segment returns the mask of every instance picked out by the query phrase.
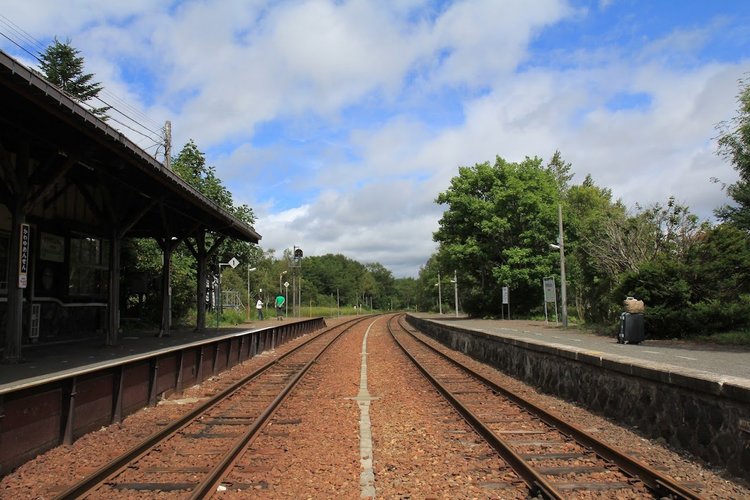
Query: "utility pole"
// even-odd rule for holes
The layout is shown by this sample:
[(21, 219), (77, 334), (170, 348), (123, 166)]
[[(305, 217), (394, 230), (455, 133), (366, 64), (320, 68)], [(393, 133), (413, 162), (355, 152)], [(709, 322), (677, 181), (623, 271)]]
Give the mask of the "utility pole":
[(167, 120), (165, 123), (164, 132), (165, 130), (165, 154), (164, 165), (167, 169), (171, 170), (171, 144), (172, 140), (171, 125), (171, 121)]
[(562, 207), (561, 202), (558, 204), (559, 226), (559, 249), (560, 255), (561, 277), (561, 292), (562, 314), (562, 327), (567, 329), (568, 323), (566, 288), (565, 259), (564, 250), (563, 230)]
[(455, 269), (454, 271), (454, 277), (453, 281), (454, 285), (454, 290), (455, 310), (455, 315), (457, 318), (459, 314), (458, 311), (458, 298), (457, 277), (457, 273)]
[(441, 282), (441, 278), (440, 271), (438, 271), (438, 281), (437, 283), (439, 295), (439, 314), (441, 315), (443, 314), (442, 309), (442, 303)]

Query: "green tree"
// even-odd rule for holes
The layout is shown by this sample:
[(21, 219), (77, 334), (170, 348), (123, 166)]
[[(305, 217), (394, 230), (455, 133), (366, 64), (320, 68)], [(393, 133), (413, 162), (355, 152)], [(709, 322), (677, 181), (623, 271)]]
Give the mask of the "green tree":
[(371, 275), (375, 283), (374, 289), (372, 292), (373, 307), (377, 309), (387, 309), (390, 301), (395, 294), (395, 280), (391, 271), (378, 262), (365, 264), (365, 267), (368, 274)]
[(572, 169), (572, 164), (563, 160), (561, 152), (557, 149), (547, 166), (548, 171), (556, 180), (559, 192), (562, 193), (566, 193), (568, 189), (569, 184), (574, 175), (570, 173)]
[(407, 277), (405, 278), (397, 278), (394, 283), (395, 293), (392, 303), (389, 304), (389, 309), (398, 310), (403, 310), (410, 307), (413, 308), (415, 303), (415, 298), (418, 292), (418, 282), (415, 278)]
[(438, 260), (443, 271), (458, 270), (460, 300), (465, 311), (474, 315), (494, 314), (499, 311), (500, 286), (507, 285), (512, 289), (515, 298), (513, 306), (517, 313), (525, 314), (540, 306), (540, 290), (542, 278), (552, 272), (556, 257), (549, 252), (549, 244), (557, 238), (557, 205), (560, 199), (559, 182), (551, 170), (542, 166), (542, 159), (528, 157), (520, 163), (511, 163), (497, 156), (494, 166), (488, 163), (477, 164), (473, 167), (460, 167), (458, 176), (454, 177), (448, 190), (438, 195), (436, 202), (448, 206), (433, 237), (440, 245)]
[[(216, 174), (215, 167), (206, 164), (205, 156), (193, 141), (189, 139), (172, 162), (173, 170), (188, 183), (217, 205), (249, 225), (255, 224), (255, 217), (253, 211), (246, 205), (236, 206), (231, 193), (224, 185)], [(208, 232), (205, 237), (205, 241), (200, 242), (194, 239), (189, 242), (194, 250), (201, 253), (203, 247), (208, 253), (209, 257), (208, 268), (213, 273), (219, 273), (219, 264), (235, 258), (243, 265), (233, 272), (228, 272), (226, 279), (222, 271), (222, 287), (223, 291), (241, 292), (245, 290), (247, 278), (244, 272), (249, 264), (254, 264), (261, 256), (246, 242), (229, 239), (223, 240), (219, 235)], [(199, 308), (199, 329), (201, 322), (202, 312)], [(202, 280), (200, 271), (197, 278)], [(209, 297), (213, 296), (209, 288)], [(246, 294), (240, 294), (245, 297), (246, 302)]]
[(665, 206), (657, 203), (645, 208), (638, 206), (635, 215), (630, 216), (616, 207), (608, 212), (608, 216), (600, 220), (595, 228), (583, 236), (586, 241), (585, 249), (601, 273), (609, 279), (616, 281), (618, 275), (628, 272), (636, 272), (643, 264), (666, 254), (671, 258), (684, 260), (699, 228), (698, 218), (690, 212), (688, 207), (678, 203), (671, 196)]
[(738, 114), (733, 119), (719, 124), (718, 154), (730, 162), (739, 175), (739, 179), (727, 187), (727, 192), (734, 201), (736, 206), (725, 205), (717, 209), (716, 213), (719, 218), (726, 221), (731, 221), (744, 230), (750, 230), (750, 82), (746, 80), (740, 80), (740, 91), (737, 97), (738, 107)]
[(328, 254), (321, 256), (307, 256), (302, 262), (302, 274), (304, 279), (312, 284), (319, 295), (315, 303), (321, 302), (323, 297), (339, 297), (341, 305), (356, 305), (362, 296), (362, 281), (367, 272), (364, 265), (341, 254)]
[(564, 204), (567, 276), (570, 301), (579, 320), (598, 321), (611, 318), (612, 306), (610, 302), (612, 289), (618, 275), (609, 273), (610, 269), (604, 266), (602, 261), (592, 256), (596, 254), (601, 244), (601, 239), (605, 233), (605, 228), (610, 221), (625, 219), (626, 215), (625, 207), (619, 201), (613, 202), (611, 190), (596, 186), (591, 176), (587, 175), (582, 184), (571, 186), (567, 192)]
[[(187, 240), (187, 246), (179, 245), (172, 253), (172, 271), (171, 275), (173, 316), (180, 321), (186, 319), (187, 314), (196, 307), (196, 298), (206, 292), (212, 305), (214, 296), (213, 289), (214, 278), (219, 271), (219, 262), (228, 262), (233, 256), (242, 263), (237, 269), (222, 268), (222, 290), (239, 292), (244, 304), (248, 300), (246, 288), (249, 284), (247, 272), (248, 267), (256, 267), (252, 292), (250, 300), (257, 300), (260, 288), (266, 287), (266, 293), (272, 292), (271, 265), (262, 250), (245, 242), (226, 239), (219, 235), (209, 232)], [(246, 205), (235, 206), (230, 192), (216, 175), (216, 168), (206, 165), (205, 156), (191, 139), (172, 161), (174, 171), (189, 184), (220, 207), (251, 226), (255, 220), (253, 210)], [(123, 268), (137, 276), (158, 276), (162, 267), (162, 253), (155, 241), (141, 240), (132, 243), (123, 253)], [(160, 308), (160, 281), (151, 284), (146, 302), (151, 319), (157, 319)], [(198, 269), (193, 252), (205, 252), (208, 257), (207, 267)], [(205, 321), (205, 302), (201, 302), (196, 313), (199, 328)], [(209, 282), (209, 290), (203, 290), (198, 284)]]
[[(80, 51), (74, 48), (68, 39), (64, 44), (55, 38), (52, 44), (46, 48), (40, 57), (40, 66), (47, 79), (78, 101), (87, 102), (97, 98), (103, 87), (101, 83), (92, 81), (94, 74), (84, 72), (84, 58), (79, 55)], [(109, 110), (109, 106), (100, 107), (92, 106), (91, 111), (102, 119), (106, 119), (105, 113)]]
[(172, 161), (172, 169), (183, 179), (209, 199), (225, 210), (235, 211), (231, 192), (224, 186), (216, 174), (215, 168), (206, 164), (205, 156), (191, 138)]
[(449, 309), (449, 296), (448, 288), (450, 277), (446, 276), (446, 271), (440, 272), (440, 264), (438, 254), (433, 254), (419, 271), (416, 293), (411, 298), (410, 304), (416, 304), (419, 310), (436, 312), (440, 310), (439, 301), (441, 294), (437, 287), (438, 279), (440, 279), (442, 290), (443, 312)]
[(692, 246), (687, 260), (694, 298), (698, 301), (707, 298), (730, 302), (743, 295), (750, 294), (750, 235), (746, 232), (731, 224), (724, 223), (712, 228), (703, 228), (696, 239), (696, 244)]

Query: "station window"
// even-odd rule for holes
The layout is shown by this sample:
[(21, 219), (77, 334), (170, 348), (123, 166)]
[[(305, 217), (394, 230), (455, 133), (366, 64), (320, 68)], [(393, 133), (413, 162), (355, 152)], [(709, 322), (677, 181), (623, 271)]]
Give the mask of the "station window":
[(5, 232), (0, 232), (0, 294), (7, 294), (8, 284), (8, 264), (9, 234)]
[(109, 241), (91, 237), (75, 237), (70, 238), (70, 262), (69, 285), (69, 295), (76, 296), (98, 298), (106, 298), (108, 291), (109, 245)]

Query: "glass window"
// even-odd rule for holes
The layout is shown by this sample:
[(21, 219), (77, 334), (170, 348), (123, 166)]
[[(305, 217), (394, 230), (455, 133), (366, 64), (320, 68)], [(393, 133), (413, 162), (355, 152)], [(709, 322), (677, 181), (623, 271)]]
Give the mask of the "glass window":
[(80, 296), (104, 298), (108, 295), (109, 241), (91, 237), (81, 237), (73, 236), (70, 241), (70, 258), (69, 291), (70, 296)]

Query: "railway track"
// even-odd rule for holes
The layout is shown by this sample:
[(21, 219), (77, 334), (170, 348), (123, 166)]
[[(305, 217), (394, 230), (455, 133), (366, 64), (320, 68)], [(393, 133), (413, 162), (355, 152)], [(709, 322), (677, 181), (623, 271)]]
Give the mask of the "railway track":
[(666, 498), (697, 499), (702, 498), (697, 493), (675, 482), (670, 478), (608, 445), (575, 426), (540, 408), (496, 384), (449, 355), (449, 349), (441, 349), (417, 335), (417, 331), (403, 321), (403, 316), (393, 316), (388, 323), (389, 332), (405, 353), (432, 384), (505, 461), (512, 467), (527, 484), (532, 495), (545, 498)]
[(148, 438), (58, 495), (58, 499), (84, 498), (88, 497), (127, 498), (133, 495), (166, 492), (185, 498), (205, 498), (214, 492), (237, 460), (252, 442), (275, 411), (318, 358), (346, 332), (367, 317), (361, 317), (324, 330), (312, 336), (303, 343), (233, 384), (184, 416)]

